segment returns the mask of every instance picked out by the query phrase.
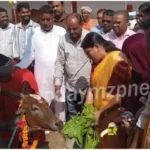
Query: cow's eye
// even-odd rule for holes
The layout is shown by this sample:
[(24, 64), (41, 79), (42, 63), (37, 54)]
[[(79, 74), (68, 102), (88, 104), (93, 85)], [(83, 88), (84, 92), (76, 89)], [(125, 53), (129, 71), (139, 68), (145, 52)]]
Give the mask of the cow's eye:
[(40, 109), (39, 108), (37, 105), (33, 104), (31, 107), (32, 111), (36, 111)]

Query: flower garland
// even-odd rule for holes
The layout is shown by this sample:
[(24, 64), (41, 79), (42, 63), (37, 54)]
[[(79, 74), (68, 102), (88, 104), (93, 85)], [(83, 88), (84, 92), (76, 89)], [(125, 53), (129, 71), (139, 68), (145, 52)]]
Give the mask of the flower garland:
[[(34, 139), (32, 145), (29, 145), (28, 133), (29, 131), (28, 130), (28, 126), (26, 120), (25, 115), (23, 115), (21, 121), (19, 121), (17, 125), (20, 130), (21, 128), (22, 133), (21, 136), (23, 141), (22, 146), (22, 148), (28, 149), (26, 148), (31, 149), (36, 149), (37, 145), (38, 145), (39, 139), (38, 138)], [(22, 105), (23, 101), (21, 101), (19, 107)]]

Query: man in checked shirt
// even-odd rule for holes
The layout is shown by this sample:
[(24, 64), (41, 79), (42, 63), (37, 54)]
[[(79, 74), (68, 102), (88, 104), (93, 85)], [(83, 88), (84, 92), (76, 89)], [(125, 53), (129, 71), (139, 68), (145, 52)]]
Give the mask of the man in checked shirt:
[(85, 96), (85, 92), (89, 85), (90, 74), (91, 70), (91, 66), (90, 61), (86, 55), (81, 47), (81, 44), (83, 39), (86, 35), (89, 32), (83, 29), (82, 28), (82, 20), (80, 15), (78, 14), (73, 13), (69, 15), (68, 16), (66, 21), (67, 25), (67, 33), (60, 39), (58, 48), (58, 52), (56, 61), (55, 66), (55, 92), (58, 97), (61, 97), (60, 87), (61, 89), (63, 79), (65, 78), (66, 90), (66, 101), (67, 113), (66, 120), (68, 120), (74, 116), (83, 109), (82, 108), (82, 107), (84, 103)]

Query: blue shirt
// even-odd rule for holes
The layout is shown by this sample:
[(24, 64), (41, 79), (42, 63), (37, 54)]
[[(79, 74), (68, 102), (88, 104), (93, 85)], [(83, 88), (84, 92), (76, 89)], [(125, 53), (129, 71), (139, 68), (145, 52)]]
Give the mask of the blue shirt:
[(93, 27), (90, 32), (95, 32), (101, 35), (104, 35), (105, 34), (102, 27), (98, 25), (94, 27)]
[(91, 32), (95, 32), (99, 33), (99, 32), (102, 27), (98, 25), (94, 27), (91, 29)]

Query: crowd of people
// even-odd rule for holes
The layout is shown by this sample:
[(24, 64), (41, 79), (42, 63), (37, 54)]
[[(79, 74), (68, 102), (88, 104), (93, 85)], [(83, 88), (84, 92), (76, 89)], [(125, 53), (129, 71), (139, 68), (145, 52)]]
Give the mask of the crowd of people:
[[(17, 6), (17, 11), (21, 22), (15, 25), (9, 22), (7, 10), (3, 8), (0, 8), (0, 53), (17, 61), (18, 63), (14, 65), (13, 70), (22, 69), (27, 68), (33, 72), (39, 89), (39, 95), (46, 99), (49, 105), (53, 105), (56, 114), (58, 114), (59, 118), (65, 122), (82, 110), (85, 103), (93, 104), (96, 108), (95, 113), (97, 120), (102, 112), (116, 104), (120, 104), (125, 110), (124, 114), (122, 118), (125, 124), (131, 127), (136, 125), (136, 130), (133, 141), (137, 141), (137, 138), (142, 138), (139, 135), (143, 134), (143, 130), (148, 120), (150, 113), (150, 100), (149, 96), (150, 74), (150, 61), (149, 57), (150, 35), (150, 2), (143, 3), (138, 9), (139, 11), (137, 15), (137, 23), (134, 30), (128, 29), (129, 21), (128, 11), (122, 10), (115, 11), (110, 9), (101, 9), (97, 11), (97, 19), (98, 25), (95, 26), (91, 18), (92, 9), (87, 6), (81, 8), (81, 14), (75, 13), (66, 14), (63, 1), (53, 1), (43, 6), (39, 9), (40, 14), (39, 19), (39, 23), (34, 22), (31, 18), (31, 12), (29, 4), (26, 2), (20, 2)], [(133, 142), (130, 147), (137, 148), (137, 143)], [(134, 84), (134, 88), (130, 87)]]

